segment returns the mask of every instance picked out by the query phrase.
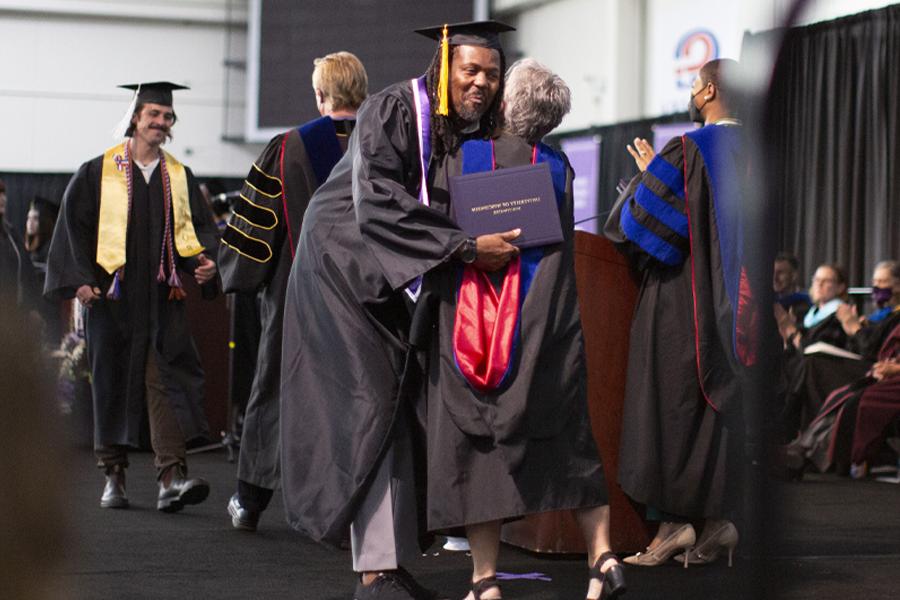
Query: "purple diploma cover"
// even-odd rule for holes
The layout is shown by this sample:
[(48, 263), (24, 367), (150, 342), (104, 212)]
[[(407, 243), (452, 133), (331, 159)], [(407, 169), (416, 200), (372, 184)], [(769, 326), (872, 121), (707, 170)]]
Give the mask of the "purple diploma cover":
[(525, 248), (559, 243), (563, 241), (558, 207), (548, 163), (539, 164), (495, 170), (451, 177), (449, 183), (452, 209), (457, 223), (471, 237), (508, 231), (521, 227), (522, 234), (510, 243)]

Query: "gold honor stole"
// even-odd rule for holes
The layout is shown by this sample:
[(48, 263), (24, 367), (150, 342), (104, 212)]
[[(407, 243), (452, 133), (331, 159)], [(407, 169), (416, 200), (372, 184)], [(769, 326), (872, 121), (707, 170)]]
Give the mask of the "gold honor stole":
[[(112, 274), (126, 263), (126, 241), (129, 207), (129, 187), (128, 178), (129, 166), (126, 161), (125, 147), (123, 143), (107, 150), (103, 157), (96, 261), (107, 273)], [(174, 241), (178, 254), (183, 257), (195, 256), (204, 250), (197, 237), (192, 221), (186, 171), (184, 165), (163, 150), (170, 183), (174, 221)], [(162, 160), (159, 167), (164, 168)]]

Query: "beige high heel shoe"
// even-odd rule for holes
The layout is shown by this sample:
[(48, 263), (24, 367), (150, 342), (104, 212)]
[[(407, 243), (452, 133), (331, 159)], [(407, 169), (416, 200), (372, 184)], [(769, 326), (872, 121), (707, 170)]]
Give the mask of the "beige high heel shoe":
[[(693, 547), (696, 540), (696, 533), (691, 524), (684, 524), (653, 549), (638, 553), (623, 560), (626, 564), (642, 566), (657, 566), (663, 563), (680, 551), (686, 551)], [(687, 552), (682, 552), (685, 557), (683, 561), (684, 568), (688, 568)]]
[(675, 560), (697, 565), (708, 564), (716, 561), (724, 550), (728, 551), (728, 567), (733, 567), (733, 554), (739, 539), (738, 531), (733, 523), (729, 521), (723, 521), (712, 534), (688, 552), (676, 556)]

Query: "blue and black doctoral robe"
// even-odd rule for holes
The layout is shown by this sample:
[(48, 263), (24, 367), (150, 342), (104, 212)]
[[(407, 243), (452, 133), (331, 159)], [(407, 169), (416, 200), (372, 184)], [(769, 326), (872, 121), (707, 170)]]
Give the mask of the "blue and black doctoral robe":
[(725, 471), (736, 455), (741, 408), (741, 377), (758, 360), (760, 314), (757, 301), (766, 274), (747, 265), (744, 242), (749, 223), (742, 202), (741, 181), (748, 168), (742, 154), (740, 126), (710, 125), (671, 140), (620, 196), (606, 224), (604, 233), (632, 258), (640, 277), (640, 291), (632, 322), (619, 465), (619, 483), (632, 499), (672, 514), (690, 518), (722, 517), (728, 483)]
[[(326, 179), (345, 151), (355, 120), (335, 120), (325, 116), (274, 137), (251, 167), (222, 238), (220, 269), (225, 292), (258, 293), (261, 328), (253, 383), (245, 412), (238, 472), (239, 479), (267, 489), (274, 489), (280, 481), (279, 454), (279, 414), (282, 332), (286, 288), (304, 214), (314, 192)], [(236, 369), (253, 368), (253, 365), (234, 365)]]
[[(454, 340), (455, 320), (473, 309), (460, 299), (459, 284), (463, 267), (458, 261), (441, 265), (426, 276), (423, 294), (435, 296), (438, 301), (437, 329), (429, 353), (427, 436), (428, 477), (427, 512), (429, 530), (442, 530), (481, 522), (510, 519), (534, 513), (606, 505), (608, 501), (605, 479), (588, 416), (586, 363), (574, 267), (574, 238), (572, 188), (574, 173), (565, 156), (539, 143), (535, 161), (550, 164), (564, 239), (562, 243), (527, 249), (520, 254), (521, 268), (520, 292), (523, 296), (517, 319), (512, 354), (502, 381), (491, 389), (478, 389), (460, 370)], [(492, 160), (497, 169), (531, 164), (534, 147), (516, 136), (504, 133), (494, 141), (472, 140), (463, 144), (457, 160), (448, 163), (448, 168), (437, 174), (431, 199), (433, 207), (452, 213), (452, 200), (444, 191), (448, 177), (490, 169)], [(495, 290), (502, 289), (507, 268), (489, 275)]]

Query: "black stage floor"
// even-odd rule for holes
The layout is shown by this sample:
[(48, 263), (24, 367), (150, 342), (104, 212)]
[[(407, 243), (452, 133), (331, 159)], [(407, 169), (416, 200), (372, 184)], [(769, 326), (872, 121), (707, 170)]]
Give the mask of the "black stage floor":
[[(77, 450), (70, 469), (72, 542), (68, 546), (69, 561), (62, 571), (62, 589), (74, 599), (218, 599), (241, 598), (329, 600), (351, 598), (354, 584), (348, 552), (333, 551), (306, 540), (286, 526), (278, 493), (255, 534), (233, 530), (224, 507), (234, 488), (235, 465), (228, 463), (222, 450), (190, 457), (191, 474), (208, 478), (213, 489), (207, 502), (172, 515), (155, 511), (156, 491), (151, 454), (134, 453), (128, 475), (129, 510), (105, 510), (98, 507), (103, 478), (87, 450)], [(781, 541), (771, 545), (772, 559), (765, 561), (739, 557), (731, 570), (721, 560), (719, 564), (685, 570), (675, 563), (656, 568), (628, 568), (629, 592), (625, 598), (650, 600), (760, 598), (832, 599), (896, 597), (900, 576), (900, 486), (870, 481), (852, 481), (831, 476), (822, 476), (782, 487), (783, 519), (775, 529), (783, 533)], [(545, 578), (515, 579), (504, 584), (505, 598), (529, 599), (584, 598), (586, 569), (580, 556), (546, 558), (505, 546), (501, 551), (500, 570), (514, 575), (543, 574)], [(437, 545), (408, 568), (425, 584), (461, 599), (465, 595), (470, 566), (467, 555), (442, 551)], [(782, 591), (758, 591), (768, 582)]]

